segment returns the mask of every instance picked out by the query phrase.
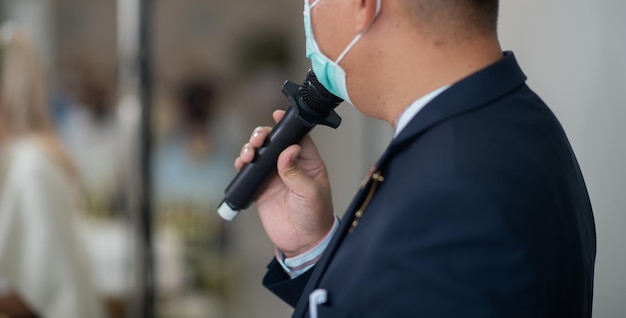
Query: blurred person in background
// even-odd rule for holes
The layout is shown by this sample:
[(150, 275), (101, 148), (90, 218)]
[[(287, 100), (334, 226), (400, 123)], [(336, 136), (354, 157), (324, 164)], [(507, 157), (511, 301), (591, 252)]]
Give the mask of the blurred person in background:
[(219, 100), (219, 88), (216, 81), (206, 76), (195, 75), (181, 81), (180, 85), (175, 93), (176, 97), (174, 113), (174, 122), (171, 129), (157, 148), (155, 156), (155, 169), (157, 197), (163, 202), (172, 203), (190, 204), (207, 207), (216, 204), (223, 191), (223, 185), (230, 176), (230, 161), (227, 156), (232, 152), (227, 150), (229, 138), (225, 136), (218, 136), (219, 132), (225, 130), (221, 122), (221, 115), (218, 108)]
[(61, 137), (71, 158), (75, 164), (80, 175), (81, 181), (86, 190), (90, 212), (102, 214), (115, 214), (115, 207), (119, 198), (116, 189), (119, 185), (121, 160), (120, 153), (126, 141), (120, 132), (114, 105), (110, 99), (110, 93), (104, 82), (98, 78), (97, 73), (88, 62), (77, 64), (76, 69), (72, 72), (67, 71), (66, 77), (62, 81), (62, 90), (65, 97), (65, 115), (59, 128)]
[(91, 270), (77, 232), (76, 223), (80, 210), (80, 201), (77, 172), (72, 162), (61, 146), (47, 112), (45, 75), (38, 55), (25, 32), (6, 23), (1, 29), (0, 58), (0, 313), (14, 317), (105, 317), (104, 311), (92, 282)]
[(209, 212), (215, 208), (223, 191), (223, 185), (231, 176), (229, 153), (229, 137), (220, 107), (221, 88), (219, 78), (199, 72), (185, 74), (172, 91), (172, 101), (161, 111), (169, 111), (168, 123), (162, 123), (164, 131), (157, 143), (154, 156), (155, 195), (157, 210), (155, 238), (155, 248), (159, 265), (157, 276), (160, 294), (164, 300), (159, 311), (168, 317), (223, 316), (222, 301), (230, 279), (224, 268), (227, 234), (214, 214)]

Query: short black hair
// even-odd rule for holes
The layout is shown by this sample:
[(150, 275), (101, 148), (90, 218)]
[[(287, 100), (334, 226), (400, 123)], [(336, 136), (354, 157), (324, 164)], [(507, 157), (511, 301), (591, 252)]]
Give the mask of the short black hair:
[(401, 0), (411, 15), (419, 25), (426, 26), (435, 31), (443, 33), (457, 32), (477, 32), (485, 34), (491, 34), (496, 33), (499, 7), (499, 0)]

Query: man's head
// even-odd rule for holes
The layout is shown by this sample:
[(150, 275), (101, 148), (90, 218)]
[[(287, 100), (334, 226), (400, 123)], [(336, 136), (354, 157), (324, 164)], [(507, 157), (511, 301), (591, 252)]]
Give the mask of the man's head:
[[(336, 61), (357, 35), (361, 33), (360, 39), (338, 63), (345, 71), (348, 92), (353, 103), (358, 109), (367, 115), (393, 123), (396, 115), (418, 98), (438, 88), (455, 82), (501, 58), (501, 52), (497, 37), (498, 0), (382, 0), (382, 9), (377, 11), (379, 0), (321, 0), (311, 10), (310, 14), (313, 33), (320, 49), (331, 61)], [(305, 0), (312, 4), (316, 0)]]

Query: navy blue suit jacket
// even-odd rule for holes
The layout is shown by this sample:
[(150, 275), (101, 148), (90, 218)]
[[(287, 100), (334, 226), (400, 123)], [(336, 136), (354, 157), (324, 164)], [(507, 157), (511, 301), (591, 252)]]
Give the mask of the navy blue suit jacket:
[[(564, 132), (557, 119), (544, 103), (525, 83), (526, 78), (512, 53), (506, 53), (500, 61), (456, 83), (422, 109), (393, 141), (376, 166), (385, 179), (371, 192), (371, 183), (360, 191), (345, 214), (340, 227), (321, 259), (312, 270), (291, 281), (276, 261), (271, 262), (263, 285), (296, 308), (293, 317), (308, 317), (308, 295), (317, 287), (328, 291), (328, 301), (319, 307), (319, 317), (435, 317), (440, 318), (487, 317), (565, 317), (570, 318), (591, 317), (593, 278), (596, 243), (592, 210), (581, 171)], [(355, 212), (367, 203), (358, 225), (349, 233)], [(374, 193), (370, 201), (365, 198), (369, 192)]]

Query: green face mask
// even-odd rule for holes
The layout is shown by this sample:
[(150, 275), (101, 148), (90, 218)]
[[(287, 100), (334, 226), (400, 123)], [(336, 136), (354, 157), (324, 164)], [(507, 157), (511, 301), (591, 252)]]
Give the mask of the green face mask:
[[(304, 0), (304, 23), (306, 42), (306, 57), (310, 59), (312, 64), (312, 68), (318, 80), (332, 93), (347, 102), (353, 104), (348, 94), (346, 80), (346, 73), (339, 64), (341, 61), (360, 39), (365, 31), (369, 28), (369, 25), (360, 33), (355, 36), (355, 37), (339, 56), (335, 62), (322, 53), (314, 37), (313, 32), (310, 15), (311, 9), (322, 0), (316, 0), (309, 6), (309, 0)], [(381, 0), (378, 0), (375, 15), (377, 17), (381, 9)]]

